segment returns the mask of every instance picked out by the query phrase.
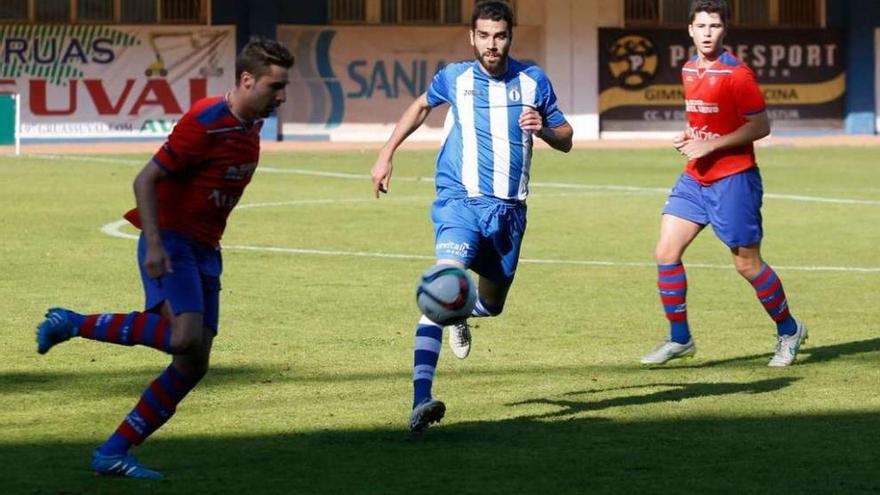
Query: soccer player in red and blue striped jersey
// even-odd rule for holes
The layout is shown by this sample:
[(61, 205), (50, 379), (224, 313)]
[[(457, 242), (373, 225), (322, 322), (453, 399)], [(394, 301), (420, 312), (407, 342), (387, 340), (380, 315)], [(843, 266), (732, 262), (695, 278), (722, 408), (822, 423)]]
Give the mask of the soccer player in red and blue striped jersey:
[(145, 312), (109, 313), (85, 315), (63, 308), (51, 308), (37, 330), (38, 352), (42, 354), (74, 336), (128, 346), (144, 345), (172, 355), (172, 362), (145, 390), (140, 400), (108, 440), (94, 451), (91, 465), (98, 474), (157, 479), (162, 475), (141, 465), (129, 452), (131, 445), (138, 445), (170, 419), (181, 402), (207, 372), (212, 342), (218, 330), (221, 265), (220, 242), (229, 215), (251, 179), (259, 160), (261, 121), (285, 101), (285, 90), (293, 57), (285, 47), (275, 41), (253, 40), (245, 46), (236, 61), (236, 86), (225, 95), (199, 100), (179, 121), (165, 143), (133, 181), (137, 207), (124, 215), (141, 232), (138, 248), (138, 261), (146, 298)]
[(787, 366), (793, 363), (800, 347), (807, 336), (807, 328), (791, 315), (783, 286), (777, 274), (762, 258), (760, 248), (763, 235), (761, 209), (763, 192), (762, 181), (755, 159), (753, 142), (768, 135), (770, 127), (763, 96), (753, 73), (747, 66), (724, 49), (722, 43), (727, 30), (728, 10), (724, 0), (694, 0), (691, 5), (689, 31), (698, 53), (684, 65), (682, 72), (689, 128), (674, 140), (674, 147), (688, 158), (686, 169), (671, 192), (663, 212), (660, 236), (655, 254), (658, 265), (658, 290), (666, 316), (670, 323), (670, 338), (640, 361), (645, 365), (663, 364), (673, 359), (693, 356), (696, 350), (687, 319), (687, 279), (682, 259), (685, 250), (706, 225), (711, 225), (717, 237), (729, 247), (737, 271), (753, 285), (758, 298), (777, 327), (777, 346), (768, 366)]

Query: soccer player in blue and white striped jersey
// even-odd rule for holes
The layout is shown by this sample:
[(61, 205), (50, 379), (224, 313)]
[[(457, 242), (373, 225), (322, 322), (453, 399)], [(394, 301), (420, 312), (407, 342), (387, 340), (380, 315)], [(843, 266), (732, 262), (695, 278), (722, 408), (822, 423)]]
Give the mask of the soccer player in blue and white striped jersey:
[[(475, 4), (471, 22), (470, 38), (476, 60), (450, 64), (436, 74), (427, 92), (416, 99), (403, 114), (372, 169), (374, 194), (388, 193), (392, 172), (392, 156), (403, 141), (423, 123), (432, 108), (445, 103), (450, 106), (445, 127), (446, 132), (436, 164), (436, 199), (432, 208), (437, 263), (473, 269), (479, 276), (478, 300), (472, 317), (496, 316), (501, 313), (516, 270), (526, 223), (526, 206), (534, 136), (539, 137), (555, 149), (565, 152), (571, 150), (573, 130), (557, 106), (556, 96), (546, 75), (539, 67), (514, 60), (508, 54), (512, 39), (513, 15), (508, 3), (500, 1), (486, 1)], [(443, 417), (446, 405), (432, 397), (431, 388), (441, 346), (443, 328), (423, 315), (416, 330), (414, 366), (414, 402), (409, 424), (410, 431), (420, 432)], [(468, 324), (464, 322), (450, 327), (450, 345), (455, 355), (463, 359), (470, 351), (471, 338)]]

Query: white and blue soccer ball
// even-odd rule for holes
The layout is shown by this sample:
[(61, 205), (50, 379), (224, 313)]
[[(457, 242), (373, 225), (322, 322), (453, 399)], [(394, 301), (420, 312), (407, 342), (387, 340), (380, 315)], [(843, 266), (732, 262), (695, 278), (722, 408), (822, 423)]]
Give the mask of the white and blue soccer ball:
[(445, 326), (463, 321), (471, 314), (476, 302), (476, 287), (473, 280), (466, 270), (450, 265), (435, 265), (423, 274), (417, 287), (416, 296), (417, 304), (422, 314), (437, 324)]

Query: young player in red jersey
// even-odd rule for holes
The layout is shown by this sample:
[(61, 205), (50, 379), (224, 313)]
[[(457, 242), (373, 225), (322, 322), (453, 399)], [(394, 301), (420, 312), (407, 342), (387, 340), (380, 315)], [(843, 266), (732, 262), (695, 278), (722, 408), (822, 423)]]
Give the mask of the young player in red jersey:
[(139, 402), (105, 443), (93, 452), (92, 467), (98, 474), (157, 479), (162, 475), (143, 466), (128, 452), (131, 446), (140, 444), (172, 416), (178, 404), (207, 372), (212, 342), (218, 330), (220, 280), (222, 263), (219, 245), (228, 216), (250, 181), (258, 162), (262, 119), (284, 102), (289, 70), (295, 60), (287, 49), (275, 41), (253, 40), (245, 46), (236, 61), (236, 86), (224, 96), (206, 98), (196, 103), (180, 120), (162, 147), (134, 179), (136, 207), (124, 216), (141, 231), (138, 249), (138, 260), (146, 297), (145, 312), (83, 315), (63, 308), (51, 308), (37, 330), (38, 353), (45, 354), (55, 345), (75, 336), (129, 346), (142, 344), (172, 355), (172, 364), (145, 390)]
[(711, 225), (717, 237), (729, 247), (737, 271), (752, 284), (760, 301), (777, 326), (777, 346), (768, 366), (788, 366), (794, 362), (800, 346), (807, 337), (807, 328), (791, 315), (781, 281), (775, 272), (761, 257), (760, 246), (763, 235), (761, 209), (763, 191), (761, 177), (755, 161), (753, 142), (768, 135), (770, 127), (763, 96), (752, 71), (723, 48), (722, 43), (727, 30), (728, 10), (724, 0), (695, 0), (691, 5), (689, 31), (698, 53), (686, 63), (682, 70), (689, 128), (674, 140), (674, 147), (688, 158), (687, 167), (670, 194), (662, 215), (660, 236), (654, 256), (658, 265), (658, 290), (671, 330), (669, 340), (641, 359), (642, 364), (657, 365), (675, 359), (693, 356), (696, 349), (688, 324), (686, 299), (687, 283), (682, 257), (687, 247), (706, 225)]

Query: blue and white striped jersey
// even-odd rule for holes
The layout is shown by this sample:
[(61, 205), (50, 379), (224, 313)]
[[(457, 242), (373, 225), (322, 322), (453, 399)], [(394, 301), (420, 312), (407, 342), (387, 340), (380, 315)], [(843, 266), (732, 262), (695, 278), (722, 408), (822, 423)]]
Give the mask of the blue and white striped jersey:
[(518, 119), (525, 107), (535, 108), (542, 116), (547, 127), (557, 127), (565, 123), (565, 116), (557, 107), (557, 100), (549, 80), (543, 70), (534, 65), (526, 65), (509, 57), (508, 72), (502, 77), (496, 78), (487, 74), (480, 68), (478, 60), (449, 64), (436, 74), (427, 92), (427, 101), (432, 107), (449, 102), (450, 107), (445, 126), (445, 136), (436, 164), (436, 184), (439, 197), (487, 196), (496, 198), (525, 200), (528, 195), (528, 184), (533, 142), (531, 133), (520, 129)]

